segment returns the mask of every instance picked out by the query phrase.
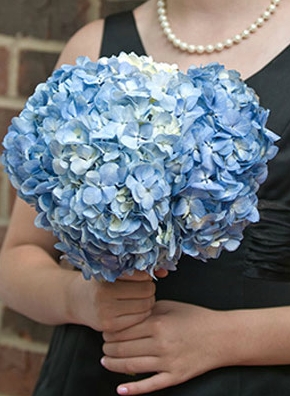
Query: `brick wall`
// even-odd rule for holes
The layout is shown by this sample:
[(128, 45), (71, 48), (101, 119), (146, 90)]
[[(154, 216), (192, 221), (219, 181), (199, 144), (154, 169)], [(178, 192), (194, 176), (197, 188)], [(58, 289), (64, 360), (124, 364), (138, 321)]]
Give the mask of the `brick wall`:
[[(2, 141), (12, 117), (18, 114), (23, 107), (25, 102), (38, 83), (45, 80), (50, 74), (66, 40), (80, 27), (90, 20), (112, 13), (134, 7), (143, 1), (140, 0), (22, 0), (1, 0), (0, 11), (0, 140)], [(46, 352), (48, 343), (53, 329), (48, 326), (41, 325), (32, 321), (2, 305), (0, 300), (0, 396), (30, 396)], [(0, 166), (0, 247), (4, 238), (15, 194)]]

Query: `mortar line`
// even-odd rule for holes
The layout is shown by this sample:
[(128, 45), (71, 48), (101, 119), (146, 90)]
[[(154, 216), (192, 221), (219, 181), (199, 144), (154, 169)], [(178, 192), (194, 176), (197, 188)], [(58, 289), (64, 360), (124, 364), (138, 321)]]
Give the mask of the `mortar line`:
[(27, 100), (27, 98), (23, 97), (16, 97), (4, 96), (0, 96), (0, 107), (1, 109), (12, 110), (22, 110)]

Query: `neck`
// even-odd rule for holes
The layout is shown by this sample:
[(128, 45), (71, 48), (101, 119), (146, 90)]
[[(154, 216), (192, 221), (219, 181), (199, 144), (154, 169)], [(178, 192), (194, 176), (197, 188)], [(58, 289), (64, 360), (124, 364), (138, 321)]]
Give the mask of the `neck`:
[[(289, 44), (290, 30), (289, 18), (290, 8), (290, 1), (281, 1), (276, 13), (267, 23), (247, 40), (244, 40), (242, 44), (231, 47), (231, 49), (218, 52), (200, 54), (183, 52), (175, 48), (165, 37), (158, 21), (157, 12), (157, 0), (147, 0), (134, 11), (139, 32), (147, 54), (151, 54), (156, 61), (172, 63), (177, 63), (181, 70), (186, 71), (191, 64), (199, 65), (211, 62), (219, 62), (230, 69), (237, 69), (245, 79), (261, 68), (277, 55)], [(230, 0), (226, 3), (230, 5), (234, 3), (237, 7), (243, 8), (243, 12), (237, 8), (237, 12), (230, 15), (227, 11), (223, 0), (179, 0), (168, 0), (168, 17), (175, 35), (188, 43), (207, 44), (226, 39), (245, 29), (248, 25), (268, 7), (270, 0), (241, 1)], [(202, 7), (209, 7), (209, 3), (214, 5), (214, 11), (204, 12)], [(244, 3), (249, 6), (248, 13), (244, 8)], [(222, 6), (219, 11), (216, 7), (216, 3)]]
[(168, 3), (173, 7), (180, 10), (184, 9), (191, 10), (200, 11), (213, 12), (222, 14), (225, 10), (229, 10), (230, 14), (234, 11), (245, 11), (249, 12), (248, 9), (262, 9), (266, 7), (270, 0), (242, 0), (199, 0), (168, 0)]
[[(170, 4), (164, 0), (157, 0), (157, 10), (159, 17), (159, 23), (168, 41), (172, 43), (173, 46), (183, 51), (186, 51), (190, 53), (199, 53), (201, 54), (205, 52), (210, 53), (216, 51), (220, 51), (232, 47), (233, 45), (241, 43), (243, 40), (248, 38), (266, 23), (275, 12), (277, 7), (281, 0), (272, 0), (268, 3), (266, 8), (261, 12), (251, 21), (247, 21), (247, 25), (243, 25), (243, 29), (235, 32), (225, 39), (215, 42), (209, 43), (205, 45), (196, 42), (192, 43), (187, 42), (182, 38), (177, 35), (170, 21), (170, 17), (168, 17), (168, 9), (170, 12)], [(241, 14), (239, 11), (237, 20), (236, 13), (231, 13), (231, 25), (228, 24), (229, 28), (237, 25), (237, 21), (242, 22)], [(217, 30), (221, 32), (224, 27), (221, 18), (216, 18), (215, 23), (218, 28)], [(206, 24), (203, 24), (203, 31), (206, 31), (210, 21), (215, 19), (208, 19), (208, 13)], [(198, 26), (197, 23), (191, 25), (189, 32), (194, 33)], [(174, 20), (176, 15), (171, 8), (171, 10)], [(202, 18), (198, 18), (199, 23), (202, 23)], [(185, 26), (186, 20), (183, 21), (183, 26)], [(180, 28), (176, 21), (175, 25)], [(186, 15), (190, 14), (187, 10)], [(247, 17), (249, 12), (247, 8)], [(179, 7), (180, 14), (182, 11)], [(211, 16), (213, 11), (211, 10)], [(223, 10), (222, 14), (225, 14)]]
[(214, 18), (219, 18), (215, 21), (224, 21), (233, 20), (236, 16), (237, 21), (247, 19), (251, 21), (253, 18), (257, 17), (266, 9), (270, 2), (270, 0), (245, 0), (243, 1), (237, 0), (174, 0), (166, 0), (168, 12), (171, 15), (172, 19), (178, 18), (181, 24), (183, 20), (192, 20), (193, 16), (197, 19), (202, 18), (208, 19), (210, 15)]

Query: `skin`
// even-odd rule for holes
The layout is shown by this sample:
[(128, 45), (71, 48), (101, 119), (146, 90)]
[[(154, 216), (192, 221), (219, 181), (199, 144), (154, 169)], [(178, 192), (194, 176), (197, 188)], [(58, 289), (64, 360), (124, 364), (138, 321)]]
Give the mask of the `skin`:
[[(6, 305), (39, 322), (55, 325), (66, 323), (82, 324), (103, 332), (104, 340), (102, 364), (109, 370), (124, 373), (157, 372), (147, 379), (123, 384), (116, 389), (118, 394), (139, 395), (178, 384), (214, 368), (235, 365), (290, 364), (290, 307), (248, 310), (216, 311), (202, 307), (171, 301), (155, 301), (155, 287), (149, 275), (141, 272), (121, 278), (113, 284), (85, 281), (79, 272), (65, 269), (58, 265), (59, 253), (52, 247), (56, 241), (52, 235), (34, 227), (35, 210), (17, 198), (0, 257), (0, 298)], [(155, 1), (149, 0), (135, 11), (137, 25), (146, 50), (155, 60), (178, 64), (181, 70), (185, 70), (192, 64), (203, 64), (213, 61), (218, 61), (227, 67), (238, 69), (243, 78), (247, 78), (263, 67), (289, 44), (290, 32), (290, 2), (281, 2), (280, 9), (267, 24), (249, 39), (229, 50), (209, 55), (194, 55), (182, 54), (167, 42), (158, 26)], [(226, 38), (241, 31), (259, 15), (269, 4), (268, 0), (245, 1), (233, 0), (182, 0), (176, 1), (168, 0), (168, 13), (172, 21), (173, 30), (187, 42), (202, 43), (217, 42), (216, 38)], [(71, 38), (60, 57), (56, 67), (64, 63), (74, 63), (77, 56), (86, 54), (93, 60), (98, 60), (103, 24), (101, 20), (88, 24)], [(161, 271), (156, 276), (167, 276), (167, 272)]]
[[(125, 276), (113, 284), (106, 282), (86, 281), (80, 272), (67, 270), (58, 265), (59, 253), (52, 247), (56, 241), (53, 236), (43, 230), (35, 229), (34, 223), (35, 211), (21, 200), (17, 198), (0, 258), (0, 282), (1, 300), (12, 308), (37, 321), (52, 325), (67, 323), (83, 324), (99, 331), (116, 329), (120, 330), (139, 322), (149, 316), (155, 301), (155, 286), (150, 276), (145, 273), (137, 272), (132, 276)], [(165, 275), (166, 271), (161, 270), (156, 275), (161, 277)]]

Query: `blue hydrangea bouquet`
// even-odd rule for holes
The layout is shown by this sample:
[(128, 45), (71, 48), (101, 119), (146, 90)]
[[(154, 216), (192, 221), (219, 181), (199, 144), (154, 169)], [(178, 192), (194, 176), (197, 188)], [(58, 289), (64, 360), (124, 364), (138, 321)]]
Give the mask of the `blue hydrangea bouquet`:
[(64, 65), (53, 73), (45, 83), (39, 84), (18, 117), (14, 118), (4, 141), (3, 163), (12, 183), (21, 198), (35, 207), (38, 214), (35, 221), (36, 226), (53, 232), (60, 239), (56, 246), (72, 264), (81, 269), (85, 278), (112, 281), (124, 273), (132, 273), (135, 269), (144, 270), (153, 275), (156, 268), (174, 269), (182, 253), (203, 261), (218, 257), (223, 249), (233, 251), (239, 246), (244, 228), (251, 222), (259, 221), (256, 192), (267, 175), (267, 161), (275, 156), (277, 149), (274, 143), (279, 138), (265, 127), (269, 112), (262, 108), (255, 92), (244, 83), (236, 71), (229, 71), (216, 62), (203, 67), (191, 67), (186, 74), (178, 70), (177, 66), (154, 62), (150, 57), (123, 53), (94, 62), (85, 57), (78, 58), (76, 65)]

